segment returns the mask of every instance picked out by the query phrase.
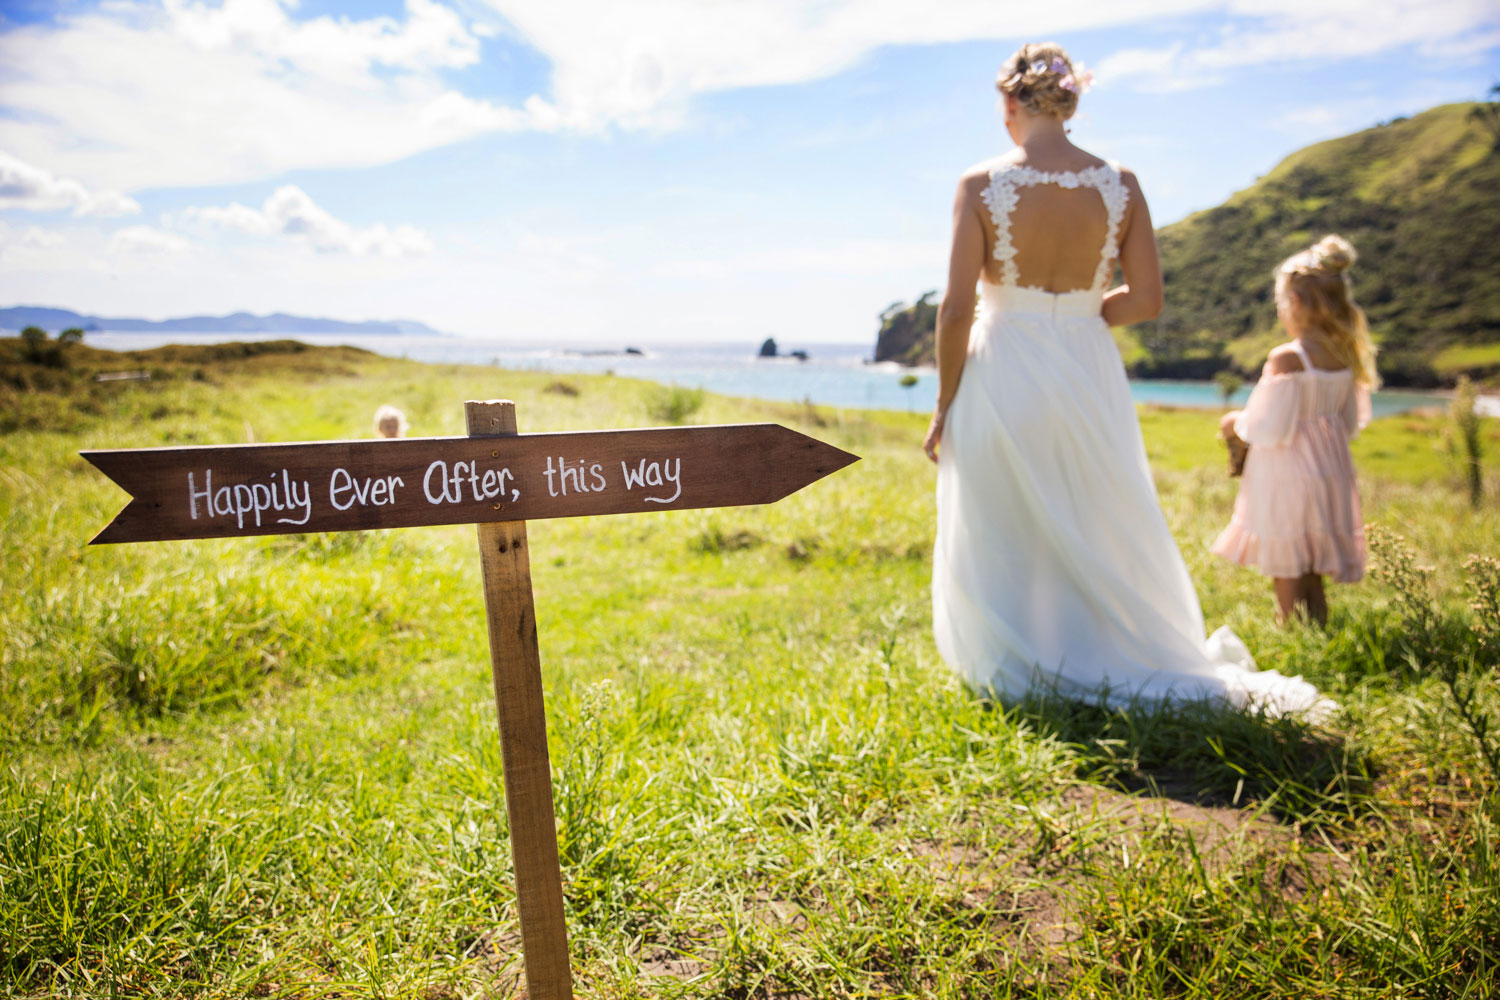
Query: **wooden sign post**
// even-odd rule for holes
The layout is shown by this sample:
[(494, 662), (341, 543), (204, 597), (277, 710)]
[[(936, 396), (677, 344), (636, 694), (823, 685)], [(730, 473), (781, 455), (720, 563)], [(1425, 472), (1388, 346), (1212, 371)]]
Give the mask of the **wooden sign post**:
[(761, 424), (520, 435), (511, 401), (469, 401), (466, 405), (468, 437), (88, 451), (80, 453), (130, 494), (130, 501), (90, 544), (477, 523), (508, 818), (511, 835), (528, 994), (534, 1000), (573, 996), (551, 786), (538, 637), (531, 584), (526, 519), (771, 503), (859, 459), (855, 456), (779, 425)]

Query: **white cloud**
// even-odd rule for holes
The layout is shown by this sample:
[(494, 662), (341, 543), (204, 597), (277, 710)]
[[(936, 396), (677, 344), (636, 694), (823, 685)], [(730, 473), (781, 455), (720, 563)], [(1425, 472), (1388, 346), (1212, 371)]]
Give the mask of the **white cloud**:
[(10, 226), (0, 219), (0, 269), (0, 273), (8, 273), (22, 268), (56, 266), (60, 263), (71, 263), (72, 257), (66, 245), (68, 241), (65, 234), (34, 225), (21, 228)]
[(7, 229), (0, 227), (0, 241), (18, 246), (35, 249), (46, 249), (59, 246), (65, 242), (64, 238), (61, 234), (49, 231), (37, 226), (29, 226), (14, 237), (10, 236)]
[[(800, 83), (834, 75), (881, 46), (1052, 36), (1201, 12), (1231, 16), (1231, 27), (1199, 48), (1173, 45), (1116, 52), (1099, 67), (1102, 86), (1125, 78), (1156, 89), (1202, 85), (1236, 68), (1296, 59), (1340, 59), (1416, 43), (1436, 56), (1460, 56), (1500, 44), (1492, 0), (1082, 0), (1061, 4), (1006, 4), (985, 0), (916, 4), (882, 0), (630, 0), (462, 0), (461, 10), (487, 4), (494, 22), (470, 22), (441, 0), (408, 0), (402, 17), (297, 18), (297, 0), (112, 0), (92, 11), (0, 32), (0, 63), (7, 72), (0, 101), (17, 113), (3, 124), (7, 145), (17, 155), (88, 184), (120, 190), (255, 181), (298, 169), (360, 167), (390, 162), (480, 134), (499, 131), (670, 129), (684, 123), (695, 96), (740, 88)], [(477, 98), (451, 85), (447, 73), (474, 67), (483, 55), (483, 38), (524, 41), (551, 61), (550, 89), (512, 105)]]
[(21, 209), (39, 212), (50, 212), (70, 209), (78, 216), (116, 216), (140, 213), (140, 207), (134, 200), (114, 191), (90, 190), (76, 180), (62, 178), (0, 151), (0, 209)]
[(851, 239), (818, 246), (793, 246), (746, 254), (730, 262), (732, 267), (752, 271), (841, 274), (846, 275), (877, 274), (939, 269), (947, 264), (949, 249), (947, 242), (905, 241), (882, 239)]
[(930, 272), (939, 274), (946, 265), (949, 248), (947, 243), (917, 240), (907, 241), (880, 239), (846, 239), (819, 245), (776, 247), (722, 257), (681, 258), (664, 262), (652, 268), (656, 276), (671, 280), (714, 281), (725, 282), (744, 275), (802, 276), (822, 280), (829, 278), (860, 278)]
[(836, 0), (814, 4), (790, 0), (745, 3), (734, 0), (614, 0), (561, 4), (548, 0), (485, 0), (514, 30), (553, 61), (552, 101), (564, 126), (584, 130), (616, 125), (628, 128), (669, 128), (681, 123), (693, 96), (748, 87), (800, 83), (832, 76), (881, 46), (989, 39), (1013, 39), (1121, 24), (1203, 6), (1206, 0), (1081, 0), (1059, 5), (1014, 5), (985, 0), (951, 0), (935, 5), (872, 0)]
[(195, 207), (184, 210), (181, 218), (264, 237), (277, 236), (289, 238), (320, 252), (345, 253), (360, 256), (409, 256), (429, 254), (433, 248), (432, 240), (419, 229), (405, 225), (391, 227), (381, 223), (366, 227), (355, 227), (335, 217), (315, 203), (311, 197), (295, 185), (286, 185), (276, 189), (259, 210), (236, 203), (225, 206)]
[(553, 102), (562, 123), (575, 129), (608, 126), (667, 128), (680, 123), (694, 95), (746, 87), (799, 83), (835, 75), (878, 47), (989, 39), (1017, 41), (1197, 13), (1231, 14), (1250, 25), (1189, 54), (1179, 42), (1159, 50), (1125, 50), (1107, 59), (1099, 77), (1151, 79), (1159, 90), (1202, 85), (1228, 69), (1294, 58), (1336, 58), (1373, 53), (1412, 43), (1472, 52), (1500, 44), (1494, 0), (1396, 0), (1371, 5), (1363, 0), (1116, 0), (1076, 0), (1063, 4), (1003, 4), (988, 0), (947, 0), (940, 4), (897, 3), (890, 0), (830, 0), (820, 3), (766, 0), (751, 4), (727, 0), (599, 0), (561, 4), (551, 0), (484, 0), (522, 36), (553, 60)]
[(286, 8), (295, 8), (296, 3), (273, 0), (228, 0), (218, 7), (186, 0), (162, 0), (177, 35), (200, 50), (250, 52), (269, 62), (278, 61), (309, 77), (360, 86), (369, 82), (367, 74), (374, 65), (418, 73), (436, 68), (461, 68), (479, 61), (478, 44), (455, 12), (433, 0), (407, 0), (405, 24), (383, 16), (364, 21), (335, 20), (325, 17), (299, 22), (287, 16)]
[(144, 225), (124, 227), (112, 234), (109, 246), (112, 253), (138, 254), (145, 253), (179, 254), (188, 250), (192, 244), (186, 239), (179, 235), (166, 232)]
[(1276, 124), (1284, 130), (1296, 134), (1306, 133), (1317, 135), (1331, 134), (1370, 121), (1378, 115), (1382, 103), (1375, 98), (1322, 104), (1310, 104), (1286, 112), (1278, 116)]
[(1096, 71), (1102, 85), (1130, 79), (1139, 89), (1154, 91), (1180, 90), (1220, 83), (1227, 71), (1292, 62), (1335, 61), (1372, 55), (1415, 44), (1419, 52), (1436, 60), (1465, 59), (1500, 45), (1500, 16), (1491, 0), (1388, 0), (1374, 5), (1357, 0), (1302, 2), (1296, 0), (1237, 0), (1227, 6), (1235, 18), (1211, 43), (1193, 48), (1180, 41), (1155, 49), (1124, 49), (1102, 60)]
[(300, 168), (358, 167), (388, 162), (488, 131), (548, 128), (548, 108), (540, 98), (513, 109), (465, 96), (442, 82), (441, 73), (472, 65), (479, 57), (479, 43), (451, 9), (433, 0), (408, 0), (404, 19), (294, 19), (294, 0), (227, 0), (220, 6), (177, 0), (158, 5), (120, 0), (89, 13), (63, 17), (55, 24), (27, 25), (0, 33), (0, 62), (6, 73), (0, 102), (19, 113), (2, 125), (8, 146), (26, 159), (98, 184), (127, 189), (252, 181)]

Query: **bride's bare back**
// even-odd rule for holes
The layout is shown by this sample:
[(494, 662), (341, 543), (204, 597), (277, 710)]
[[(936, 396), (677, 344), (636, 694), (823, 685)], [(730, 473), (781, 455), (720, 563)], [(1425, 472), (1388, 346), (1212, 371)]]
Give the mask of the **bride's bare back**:
[[(1154, 317), (1162, 306), (1160, 269), (1149, 211), (1133, 172), (1110, 164), (1063, 140), (1045, 156), (1034, 156), (1026, 149), (971, 167), (961, 179), (954, 207), (954, 234), (944, 303), (951, 324), (966, 325), (972, 313), (975, 282), (1019, 285), (1055, 293), (1108, 288), (1117, 264), (1125, 283), (1105, 293), (1101, 312), (1109, 326), (1125, 325)], [(997, 216), (1009, 223), (1004, 229), (997, 225)]]
[(1055, 293), (1092, 290), (1102, 294), (1112, 275), (1121, 227), (1129, 196), (1118, 167), (1101, 163), (1078, 169), (1045, 171), (1023, 162), (1003, 161), (990, 169), (982, 198), (988, 209), (981, 217), (990, 251), (984, 265), (991, 283), (1024, 287)]
[[(1088, 187), (1065, 188), (1055, 183), (1031, 183), (1016, 190), (1016, 202), (1009, 212), (1008, 238), (1014, 250), (1015, 284), (1056, 293), (1088, 289), (1093, 284), (1109, 227), (1108, 213), (1098, 190)], [(981, 216), (981, 224), (985, 227), (987, 248), (984, 279), (991, 284), (1008, 283), (994, 251), (998, 235), (992, 211)], [(1117, 250), (1112, 246), (1106, 248), (1111, 261)]]

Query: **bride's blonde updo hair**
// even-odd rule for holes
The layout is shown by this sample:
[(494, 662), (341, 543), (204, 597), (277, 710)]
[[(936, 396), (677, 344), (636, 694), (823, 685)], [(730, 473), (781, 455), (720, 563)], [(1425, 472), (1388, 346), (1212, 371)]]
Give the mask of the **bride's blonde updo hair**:
[[(1006, 94), (1015, 96), (1023, 109), (1032, 115), (1047, 115), (1066, 121), (1075, 114), (1079, 99), (1078, 88), (1070, 89), (1064, 86), (1065, 80), (1072, 80), (1074, 72), (1072, 60), (1061, 46), (1051, 42), (1024, 45), (1003, 63), (997, 77), (997, 89)], [(1066, 68), (1058, 73), (1054, 67), (1055, 60)], [(1038, 64), (1044, 68), (1038, 73)]]
[(1288, 258), (1277, 268), (1276, 295), (1294, 294), (1302, 306), (1308, 326), (1321, 335), (1336, 357), (1352, 370), (1357, 381), (1373, 389), (1380, 384), (1375, 362), (1375, 352), (1363, 310), (1355, 303), (1347, 271), (1358, 258), (1354, 247), (1342, 236), (1328, 235), (1311, 247)]

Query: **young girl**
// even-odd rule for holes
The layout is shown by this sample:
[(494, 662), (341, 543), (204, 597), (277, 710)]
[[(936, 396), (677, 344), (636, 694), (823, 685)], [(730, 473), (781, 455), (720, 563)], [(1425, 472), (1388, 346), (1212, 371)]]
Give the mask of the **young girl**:
[(1348, 443), (1370, 420), (1370, 391), (1379, 384), (1364, 313), (1353, 300), (1346, 271), (1356, 258), (1354, 248), (1340, 236), (1328, 236), (1312, 247), (1289, 258), (1277, 269), (1275, 294), (1278, 316), (1292, 341), (1273, 349), (1244, 409), (1227, 414), (1220, 428), (1229, 442), (1240, 441), (1249, 446), (1232, 520), (1213, 545), (1213, 552), (1272, 577), (1279, 623), (1287, 620), (1299, 609), (1322, 625), (1328, 616), (1322, 576), (1331, 575), (1336, 582), (1355, 582), (1363, 576), (1366, 557), (1360, 502)]

